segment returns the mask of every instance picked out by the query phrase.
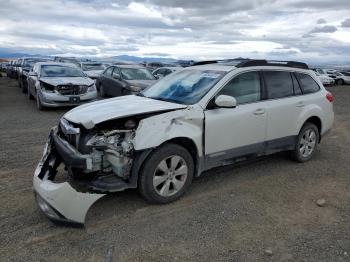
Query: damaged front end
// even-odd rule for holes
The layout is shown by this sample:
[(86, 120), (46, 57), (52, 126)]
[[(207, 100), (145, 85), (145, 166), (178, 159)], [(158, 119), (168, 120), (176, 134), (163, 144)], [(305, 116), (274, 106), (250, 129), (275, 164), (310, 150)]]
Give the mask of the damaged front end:
[[(58, 127), (52, 129), (41, 160), (36, 169), (33, 181), (37, 203), (42, 211), (52, 220), (73, 223), (84, 224), (86, 213), (93, 204), (107, 193), (120, 191), (130, 188), (135, 188), (137, 184), (137, 176), (132, 176), (132, 169), (134, 165), (136, 154), (132, 142), (135, 135), (135, 130), (137, 123), (133, 120), (117, 121), (123, 123), (117, 125), (114, 123), (110, 125), (106, 124), (97, 126), (90, 130), (85, 129), (84, 127), (73, 124), (62, 118)], [(66, 178), (63, 182), (57, 182), (62, 174), (58, 170), (61, 165), (64, 166)]]

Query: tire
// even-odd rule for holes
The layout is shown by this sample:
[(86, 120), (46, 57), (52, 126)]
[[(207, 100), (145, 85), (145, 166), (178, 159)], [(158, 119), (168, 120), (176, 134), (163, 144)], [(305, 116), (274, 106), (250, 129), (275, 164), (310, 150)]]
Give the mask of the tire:
[(302, 163), (310, 160), (313, 156), (317, 148), (320, 136), (318, 128), (312, 123), (308, 122), (304, 124), (304, 125), (301, 129), (297, 138), (296, 145), (295, 143), (295, 148), (292, 152), (292, 156), (295, 161)]
[(339, 79), (335, 82), (339, 85), (344, 85), (344, 80), (343, 79)]
[(34, 100), (34, 98), (32, 94), (30, 93), (29, 86), (27, 89), (27, 96), (29, 100)]
[(44, 111), (45, 109), (45, 107), (43, 106), (39, 96), (37, 92), (36, 98), (36, 102), (37, 108), (39, 111)]
[(20, 80), (21, 85), (22, 93), (26, 94), (27, 92), (27, 88), (25, 88), (23, 84), (23, 80)]
[(184, 147), (172, 143), (162, 145), (162, 146), (157, 149), (146, 159), (139, 177), (138, 187), (141, 194), (145, 200), (151, 203), (165, 204), (179, 199), (187, 190), (192, 182), (194, 171), (194, 163), (191, 155)]
[(101, 97), (106, 97), (106, 93), (105, 92), (102, 84), (100, 84), (99, 88), (99, 92)]

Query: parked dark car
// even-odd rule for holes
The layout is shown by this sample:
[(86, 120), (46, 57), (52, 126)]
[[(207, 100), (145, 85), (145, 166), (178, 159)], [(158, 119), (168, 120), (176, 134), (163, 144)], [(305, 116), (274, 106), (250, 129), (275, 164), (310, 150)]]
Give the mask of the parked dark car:
[(40, 62), (44, 62), (51, 61), (52, 59), (37, 57), (39, 58), (31, 57), (24, 57), (22, 60), (22, 61), (17, 70), (18, 78), (18, 84), (21, 89), (22, 87), (22, 93), (27, 93), (28, 87), (28, 74), (29, 72), (32, 68), (35, 63)]
[(100, 76), (96, 81), (97, 89), (99, 90), (101, 97), (112, 96), (119, 96), (132, 94), (136, 94), (155, 83), (156, 79), (149, 71), (149, 70), (141, 66), (135, 65), (114, 65), (107, 68)]
[(6, 73), (9, 78), (15, 78), (15, 68), (16, 60), (11, 60), (8, 65), (6, 71)]

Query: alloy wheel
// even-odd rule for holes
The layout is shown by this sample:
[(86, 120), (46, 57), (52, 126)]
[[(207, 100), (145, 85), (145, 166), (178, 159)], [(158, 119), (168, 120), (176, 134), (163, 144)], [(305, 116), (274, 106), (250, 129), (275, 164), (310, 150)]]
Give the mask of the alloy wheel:
[(309, 157), (313, 152), (315, 148), (317, 140), (316, 142), (316, 138), (317, 138), (315, 131), (311, 129), (307, 129), (301, 138), (299, 146), (299, 150), (301, 155), (305, 158)]
[(160, 162), (155, 170), (153, 177), (153, 184), (154, 188), (158, 194), (164, 197), (168, 197), (174, 195), (182, 189), (186, 182), (188, 175), (188, 167), (186, 161), (181, 157), (177, 155), (173, 155), (164, 159)]

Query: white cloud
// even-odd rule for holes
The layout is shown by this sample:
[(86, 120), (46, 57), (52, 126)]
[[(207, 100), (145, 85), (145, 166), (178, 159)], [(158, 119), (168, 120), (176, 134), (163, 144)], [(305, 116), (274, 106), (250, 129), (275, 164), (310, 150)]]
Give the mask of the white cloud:
[(193, 59), (234, 57), (239, 56), (277, 59), (279, 55), (293, 59), (325, 61), (334, 60), (350, 61), (349, 38), (350, 28), (346, 27), (350, 5), (348, 0), (329, 1), (297, 0), (275, 1), (250, 0), (240, 1), (217, 0), (214, 5), (211, 0), (196, 1), (192, 0), (145, 0), (123, 0), (116, 2), (112, 0), (48, 0), (44, 1), (18, 0), (7, 1), (0, 0), (0, 49), (11, 48), (11, 50), (49, 54), (92, 55), (100, 56), (125, 54), (134, 55), (161, 54), (168, 55), (178, 58), (189, 58)]

